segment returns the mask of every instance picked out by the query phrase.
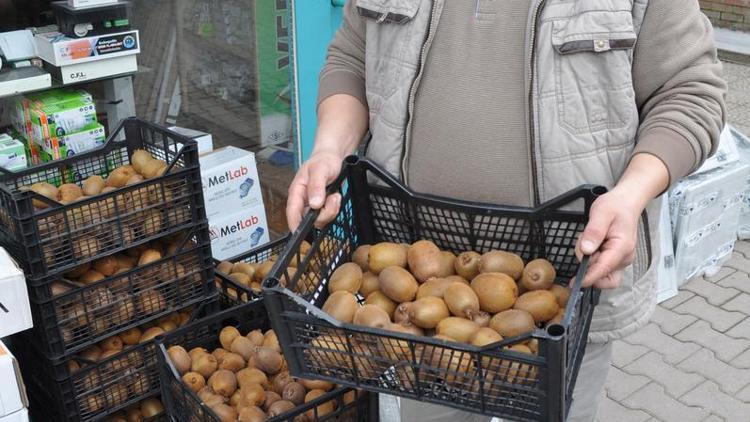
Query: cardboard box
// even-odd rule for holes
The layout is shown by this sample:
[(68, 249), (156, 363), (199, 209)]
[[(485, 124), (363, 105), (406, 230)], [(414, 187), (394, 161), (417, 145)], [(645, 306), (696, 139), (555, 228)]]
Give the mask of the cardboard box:
[(67, 135), (72, 135), (82, 131), (94, 129), (97, 122), (96, 108), (94, 104), (79, 100), (49, 104), (33, 105), (30, 110), (31, 133), (32, 141), (44, 151), (57, 159), (67, 156), (62, 144), (61, 138)]
[(90, 62), (78, 63), (59, 67), (48, 65), (46, 67), (55, 79), (65, 84), (70, 84), (77, 83), (104, 78), (134, 73), (138, 71), (137, 55), (127, 55), (94, 62)]
[(108, 34), (82, 38), (70, 38), (59, 32), (43, 33), (35, 35), (35, 40), (38, 56), (46, 62), (59, 67), (88, 62), (105, 60), (116, 57), (138, 54), (140, 51), (139, 30), (132, 30), (114, 34)]
[(48, 162), (72, 156), (78, 154), (103, 146), (106, 141), (105, 127), (97, 122), (83, 130), (51, 139), (46, 139), (43, 144), (39, 145), (41, 162)]
[(28, 406), (28, 399), (25, 389), (18, 362), (4, 343), (0, 340), (0, 381), (0, 412), (0, 416), (7, 416), (22, 410)]
[(0, 422), (29, 422), (29, 418), (28, 409), (24, 408), (7, 416), (0, 417)]
[(254, 207), (263, 208), (263, 201), (254, 154), (250, 152), (234, 147), (228, 146), (204, 155), (200, 157), (201, 173), (205, 205), (208, 218), (224, 216), (229, 212), (236, 212)]
[(81, 8), (97, 6), (104, 5), (113, 4), (118, 2), (118, 0), (67, 0), (68, 5), (75, 8)]
[(0, 248), (0, 338), (31, 328), (33, 324), (25, 278), (23, 272), (16, 263), (10, 256), (5, 249)]
[(222, 260), (230, 258), (266, 243), (270, 240), (265, 210), (262, 205), (244, 209), (232, 215), (216, 217), (209, 219), (209, 229), (213, 256), (217, 259)]
[(167, 128), (170, 130), (187, 137), (196, 141), (198, 145), (198, 150), (199, 154), (206, 154), (213, 151), (213, 144), (212, 135), (207, 133), (191, 129), (174, 126)]
[(26, 150), (23, 143), (5, 134), (0, 134), (0, 166), (8, 170), (14, 171), (26, 168), (28, 163), (27, 164)]
[[(749, 173), (745, 186), (745, 195), (740, 212), (738, 232), (737, 234), (739, 239), (744, 240), (750, 239), (750, 175)], [(739, 156), (743, 163), (750, 163), (750, 138), (741, 133), (733, 127), (729, 126), (730, 133), (736, 144)]]
[(678, 287), (674, 251), (674, 247), (670, 229), (671, 223), (668, 200), (664, 198), (661, 209), (659, 231), (660, 261), (657, 273), (657, 304), (674, 297), (678, 294)]

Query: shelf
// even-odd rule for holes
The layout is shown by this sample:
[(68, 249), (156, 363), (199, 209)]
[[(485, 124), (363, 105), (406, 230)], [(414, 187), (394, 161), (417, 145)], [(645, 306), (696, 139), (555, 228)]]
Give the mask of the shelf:
[(0, 95), (0, 99), (10, 98), (15, 96), (29, 94), (37, 92), (41, 92), (58, 88), (67, 88), (98, 82), (111, 80), (128, 77), (131, 77), (138, 73), (126, 73), (108, 77), (92, 79), (68, 84), (64, 84), (52, 78), (52, 85), (44, 88), (27, 90), (15, 92), (10, 94)]

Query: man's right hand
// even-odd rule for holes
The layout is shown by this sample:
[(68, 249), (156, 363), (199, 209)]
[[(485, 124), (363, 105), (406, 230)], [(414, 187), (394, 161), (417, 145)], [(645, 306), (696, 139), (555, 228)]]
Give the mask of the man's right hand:
[(288, 224), (291, 231), (296, 230), (306, 212), (311, 209), (321, 209), (315, 223), (316, 227), (321, 228), (334, 219), (338, 213), (341, 202), (341, 195), (337, 193), (326, 196), (326, 187), (337, 178), (341, 170), (344, 157), (334, 152), (318, 151), (313, 153), (310, 157), (299, 169), (288, 190), (288, 198), (286, 213)]

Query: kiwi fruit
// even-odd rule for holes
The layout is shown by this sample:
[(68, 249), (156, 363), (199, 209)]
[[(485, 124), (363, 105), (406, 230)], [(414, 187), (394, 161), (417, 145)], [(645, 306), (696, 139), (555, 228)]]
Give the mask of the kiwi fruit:
[(283, 399), (276, 402), (269, 406), (268, 411), (268, 416), (273, 417), (281, 415), (294, 409), (298, 405), (305, 401), (304, 400), (305, 393), (303, 387), (300, 403), (297, 403), (287, 399)]
[(400, 325), (402, 328), (402, 332), (415, 335), (416, 336), (424, 336), (425, 332), (422, 328), (415, 325), (408, 321), (401, 323), (396, 323), (396, 325)]
[(282, 355), (271, 348), (262, 346), (258, 348), (258, 349), (255, 353), (256, 364), (258, 368), (267, 374), (274, 375), (280, 372), (282, 368)]
[(441, 258), (438, 263), (440, 263), (437, 277), (446, 277), (456, 274), (454, 266), (456, 255), (449, 251), (441, 251)]
[(378, 276), (370, 272), (364, 272), (362, 278), (362, 283), (359, 289), (359, 294), (366, 298), (368, 295), (374, 291), (379, 290), (379, 281)]
[(548, 260), (539, 258), (528, 262), (523, 270), (520, 282), (528, 291), (536, 290), (549, 289), (553, 284), (556, 276), (556, 272), (554, 267)]
[(471, 345), (477, 346), (481, 347), (490, 344), (498, 342), (503, 340), (503, 337), (496, 331), (491, 328), (487, 327), (481, 327), (471, 335), (468, 341)]
[(355, 295), (360, 289), (363, 279), (363, 273), (360, 267), (356, 264), (352, 262), (345, 263), (336, 269), (331, 276), (329, 281), (328, 288), (329, 292), (332, 293), (339, 291), (347, 291)]
[(562, 324), (563, 319), (565, 315), (565, 308), (559, 308), (559, 309), (556, 315), (546, 323), (546, 327), (547, 326), (554, 324)]
[[(36, 193), (53, 201), (57, 201), (59, 193), (57, 188), (49, 183), (43, 182), (39, 182), (31, 185), (30, 190)], [(36, 208), (41, 209), (46, 209), (49, 205), (45, 202), (36, 199), (32, 199), (32, 205)]]
[(160, 327), (152, 327), (143, 332), (143, 333), (140, 339), (139, 343), (144, 343), (151, 340), (160, 335), (162, 335), (166, 332)]
[(223, 327), (219, 334), (219, 339), (220, 343), (224, 349), (229, 350), (231, 346), (234, 339), (241, 336), (240, 332), (235, 327), (231, 326)]
[(480, 312), (480, 306), (479, 299), (472, 287), (461, 283), (453, 283), (445, 289), (443, 298), (451, 313), (452, 314), (458, 317), (471, 319)]
[(80, 277), (90, 270), (91, 268), (91, 263), (86, 263), (76, 267), (72, 270), (66, 273), (65, 272), (65, 277), (69, 278), (70, 279), (76, 279)]
[(227, 398), (233, 394), (237, 388), (237, 380), (234, 373), (231, 371), (223, 369), (219, 369), (212, 374), (208, 381), (209, 386), (211, 387), (213, 391)]
[[(139, 173), (142, 173), (145, 166), (149, 163), (154, 160), (153, 156), (147, 151), (142, 149), (136, 149), (131, 157), (131, 163), (132, 169)], [(119, 169), (124, 169), (124, 167), (120, 167)]]
[(237, 332), (237, 336), (234, 337), (228, 350), (232, 352), (241, 356), (246, 362), (255, 351), (257, 347), (246, 337), (239, 335), (239, 332)]
[(382, 328), (391, 323), (389, 315), (381, 308), (375, 305), (367, 304), (357, 309), (353, 318), (353, 324), (369, 327)]
[(157, 313), (162, 311), (166, 309), (167, 305), (166, 301), (162, 294), (156, 290), (150, 290), (142, 292), (138, 295), (138, 304), (140, 308), (144, 313), (149, 314)]
[(85, 195), (84, 194), (83, 191), (78, 185), (70, 183), (66, 183), (61, 185), (58, 189), (58, 197), (60, 201), (71, 202)]
[(197, 392), (201, 390), (201, 389), (205, 387), (205, 377), (199, 373), (195, 372), (187, 372), (182, 376), (182, 380), (193, 392)]
[(105, 187), (120, 188), (126, 186), (127, 182), (132, 175), (128, 170), (122, 167), (120, 167), (115, 169), (110, 173), (105, 181)]
[(192, 361), (186, 350), (181, 346), (172, 346), (167, 350), (171, 361), (178, 372), (181, 376), (190, 371), (191, 367)]
[(197, 358), (198, 355), (203, 354), (207, 354), (209, 353), (205, 348), (201, 347), (196, 347), (188, 351), (189, 356), (190, 356), (193, 361)]
[(455, 273), (465, 279), (470, 280), (477, 276), (479, 273), (479, 263), (481, 255), (473, 251), (466, 251), (457, 256), (454, 262), (454, 267)]
[(100, 347), (105, 351), (109, 350), (116, 351), (121, 351), (124, 346), (123, 342), (120, 336), (115, 335), (104, 340), (99, 343)]
[(332, 382), (323, 380), (316, 380), (300, 378), (298, 381), (301, 384), (308, 390), (313, 390), (317, 389), (325, 391), (329, 391), (333, 389), (334, 385)]
[(524, 267), (524, 263), (520, 256), (509, 252), (501, 251), (491, 251), (482, 255), (479, 262), (479, 269), (480, 273), (502, 273), (507, 275), (515, 280), (519, 280), (522, 274)]
[(428, 296), (432, 296), (442, 298), (444, 297), (444, 293), (448, 286), (456, 282), (447, 278), (434, 278), (429, 280), (428, 280), (420, 285), (416, 295), (416, 299)]
[(410, 306), (408, 311), (409, 315), (409, 321), (415, 325), (425, 329), (430, 329), (435, 328), (440, 321), (450, 316), (450, 312), (443, 299), (435, 297), (429, 297), (429, 296), (416, 301)]
[(222, 261), (216, 266), (216, 270), (221, 273), (228, 275), (231, 274), (233, 267), (234, 263), (233, 265), (231, 262), (226, 261)]
[(570, 294), (570, 289), (566, 287), (557, 284), (553, 284), (548, 290), (556, 297), (559, 308), (565, 308), (567, 304)]
[(534, 330), (536, 326), (532, 315), (526, 311), (517, 309), (508, 309), (493, 316), (490, 322), (490, 327), (497, 332), (504, 338), (509, 338), (528, 333)]
[(379, 275), (382, 270), (388, 267), (395, 266), (406, 268), (407, 262), (407, 249), (402, 245), (389, 242), (382, 242), (371, 246), (369, 249), (367, 269), (374, 274)]
[(271, 383), (271, 390), (278, 394), (282, 394), (284, 387), (289, 383), (293, 381), (291, 375), (286, 371), (280, 373), (273, 377), (273, 381)]
[(238, 419), (239, 422), (263, 422), (267, 420), (267, 416), (262, 409), (257, 406), (247, 406), (239, 408)]
[(254, 276), (257, 268), (253, 265), (245, 262), (239, 262), (234, 264), (231, 270), (231, 273), (241, 273), (245, 274), (252, 279)]
[(266, 278), (272, 269), (275, 263), (274, 261), (266, 261), (258, 266), (255, 273), (254, 277), (254, 281), (261, 282)]
[(413, 302), (405, 302), (398, 305), (392, 316), (393, 322), (398, 323), (403, 323), (409, 321), (409, 309)]
[(246, 274), (241, 272), (236, 272), (238, 273), (233, 273), (229, 275), (228, 274), (228, 278), (240, 285), (245, 286), (250, 286), (252, 278)]
[(265, 400), (262, 407), (267, 412), (272, 404), (283, 399), (282, 398), (277, 392), (267, 390), (265, 393)]
[(100, 281), (106, 278), (106, 276), (98, 271), (94, 270), (90, 270), (77, 279), (80, 283), (87, 284), (92, 284), (96, 282)]
[[(467, 376), (464, 374), (471, 374), (474, 370), (474, 365), (469, 353), (453, 353), (440, 347), (436, 347), (428, 344), (424, 349), (423, 357), (426, 364), (437, 370), (441, 373), (443, 379), (449, 384), (454, 382), (458, 379)], [(437, 335), (432, 338), (446, 342), (457, 342), (453, 338), (443, 335)]]
[(226, 404), (222, 403), (211, 406), (211, 410), (218, 416), (221, 422), (236, 422), (238, 419), (238, 414), (236, 410), (232, 407)]
[(362, 245), (357, 247), (353, 253), (352, 257), (352, 261), (360, 267), (363, 272), (368, 271), (368, 265), (370, 245)]
[(246, 368), (239, 370), (236, 374), (237, 380), (240, 387), (252, 384), (259, 384), (265, 388), (269, 388), (269, 381), (266, 374), (259, 369), (255, 368)]
[(444, 270), (443, 262), (444, 258), (439, 248), (432, 242), (428, 240), (421, 240), (412, 244), (407, 253), (407, 259), (408, 267), (416, 279), (421, 283), (431, 278), (436, 277), (445, 276), (451, 274), (441, 274), (441, 270)]
[(151, 390), (151, 385), (148, 374), (140, 373), (135, 376), (130, 382), (131, 389), (134, 395), (143, 395), (147, 393)]
[(85, 179), (82, 184), (82, 191), (84, 195), (89, 196), (94, 196), (99, 194), (105, 186), (105, 181), (101, 176), (97, 175), (93, 175)]
[(439, 322), (436, 327), (436, 331), (437, 335), (444, 335), (454, 339), (459, 342), (467, 343), (473, 334), (480, 329), (478, 324), (470, 320), (459, 317), (447, 317)]
[(451, 275), (447, 277), (444, 278), (447, 280), (453, 282), (459, 282), (468, 285), (470, 284), (468, 280), (460, 276), (456, 275)]
[(557, 299), (554, 294), (546, 290), (534, 290), (523, 294), (519, 297), (514, 305), (514, 309), (524, 310), (530, 313), (533, 317), (535, 322), (538, 323), (549, 321), (557, 314), (559, 307), (557, 303)]
[(119, 264), (117, 260), (114, 256), (106, 256), (108, 257), (101, 258), (93, 262), (93, 270), (97, 271), (105, 276), (110, 276), (116, 273), (119, 267)]
[(119, 335), (125, 345), (133, 345), (138, 344), (142, 335), (141, 330), (137, 327), (129, 329)]
[(527, 346), (530, 350), (532, 354), (538, 354), (538, 348), (539, 346), (538, 339), (535, 338), (530, 340), (526, 343)]
[(142, 422), (143, 420), (143, 416), (139, 408), (137, 407), (130, 407), (126, 412), (126, 418), (128, 422)]
[(378, 276), (379, 280), (380, 291), (392, 300), (398, 303), (407, 302), (414, 300), (419, 286), (413, 275), (403, 268), (396, 266), (391, 266), (382, 270)]
[(76, 257), (80, 258), (84, 258), (89, 257), (99, 252), (100, 246), (98, 240), (94, 237), (83, 236), (74, 240), (73, 245), (73, 251)]
[(479, 302), (481, 310), (494, 314), (512, 307), (517, 297), (517, 286), (514, 280), (506, 274), (497, 272), (490, 272), (488, 273), (482, 273), (473, 279), (471, 283), (471, 287), (475, 292)]
[(192, 359), (191, 371), (196, 372), (200, 374), (205, 378), (209, 378), (218, 368), (218, 361), (214, 356), (207, 353), (202, 353)]
[(241, 389), (240, 406), (261, 406), (265, 401), (265, 392), (264, 388), (260, 385), (256, 384), (249, 384), (251, 385), (246, 385)]
[[(315, 420), (316, 415), (319, 418), (324, 416), (334, 411), (335, 409), (335, 401), (327, 401), (310, 410), (306, 412), (307, 417), (311, 420)], [(308, 392), (305, 396), (304, 401), (306, 403), (314, 400), (326, 394), (324, 390), (313, 389)]]
[(246, 362), (242, 356), (236, 353), (226, 352), (220, 357), (217, 356), (217, 360), (219, 369), (223, 369), (231, 371), (236, 372), (245, 367)]
[(296, 405), (303, 404), (306, 391), (305, 387), (299, 383), (294, 381), (287, 384), (284, 388), (282, 394), (282, 398), (291, 402)]
[(272, 329), (267, 331), (264, 335), (263, 343), (261, 345), (265, 347), (269, 347), (279, 353), (283, 353), (275, 331)]
[(322, 310), (341, 322), (348, 323), (352, 323), (354, 315), (358, 307), (358, 303), (356, 297), (348, 291), (338, 291), (331, 294), (324, 304)]
[(161, 252), (155, 249), (145, 249), (140, 255), (138, 262), (138, 266), (143, 266), (157, 261), (163, 258)]
[(365, 300), (365, 304), (370, 304), (381, 307), (389, 316), (392, 316), (397, 307), (397, 303), (392, 300), (381, 291), (377, 290), (371, 293), (367, 296)]

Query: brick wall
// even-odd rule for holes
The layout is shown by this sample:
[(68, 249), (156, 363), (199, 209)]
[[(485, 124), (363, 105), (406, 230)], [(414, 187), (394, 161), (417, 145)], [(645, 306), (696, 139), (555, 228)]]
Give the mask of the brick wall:
[(701, 6), (704, 12), (715, 26), (730, 29), (750, 32), (750, 0), (700, 0)]

